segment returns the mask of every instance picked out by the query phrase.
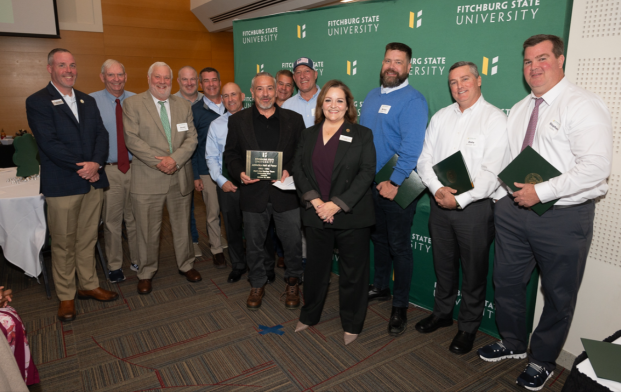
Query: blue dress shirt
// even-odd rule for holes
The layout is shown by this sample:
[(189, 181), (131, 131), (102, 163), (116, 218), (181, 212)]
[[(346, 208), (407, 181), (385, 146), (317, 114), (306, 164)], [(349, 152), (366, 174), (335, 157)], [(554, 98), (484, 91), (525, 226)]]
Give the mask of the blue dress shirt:
[(225, 146), (228, 133), (228, 120), (231, 115), (231, 112), (226, 112), (212, 122), (209, 128), (206, 144), (206, 152), (205, 156), (207, 164), (212, 180), (216, 182), (220, 188), (228, 181), (222, 174), (222, 163)]
[[(109, 153), (107, 161), (109, 163), (117, 163), (118, 161), (117, 133), (116, 118), (116, 100), (117, 98), (105, 89), (90, 94), (95, 100), (105, 127), (109, 135)], [(122, 95), (118, 98), (122, 106), (124, 100), (128, 97), (135, 95), (135, 93), (127, 91), (124, 91)], [(129, 152), (129, 160), (132, 161), (132, 154)]]
[(317, 86), (318, 90), (309, 101), (307, 101), (301, 97), (300, 92), (293, 96), (283, 103), (282, 108), (291, 110), (303, 116), (304, 121), (306, 128), (313, 126), (315, 123), (315, 109), (317, 105), (317, 99), (321, 89)]

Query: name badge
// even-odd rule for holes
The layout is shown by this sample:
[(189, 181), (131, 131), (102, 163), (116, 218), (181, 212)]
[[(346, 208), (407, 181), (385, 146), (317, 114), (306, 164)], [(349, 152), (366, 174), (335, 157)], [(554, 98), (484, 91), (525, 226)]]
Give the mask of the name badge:
[(183, 132), (188, 131), (188, 127), (187, 123), (180, 123), (182, 124), (177, 124), (177, 128), (178, 132)]
[(64, 100), (62, 99), (56, 99), (51, 101), (55, 106), (64, 104)]
[(339, 139), (339, 140), (351, 143), (352, 141), (352, 137), (347, 136), (343, 135), (341, 135)]
[(554, 120), (548, 124), (550, 125), (549, 126), (555, 130), (558, 131), (560, 127), (560, 123), (558, 121)]
[(477, 137), (468, 137), (466, 144), (466, 146), (472, 147), (476, 147), (476, 143)]
[(315, 109), (317, 108), (311, 108), (311, 114), (314, 118), (315, 114)]
[(388, 114), (391, 107), (390, 105), (382, 105), (380, 108), (378, 113), (387, 114)]

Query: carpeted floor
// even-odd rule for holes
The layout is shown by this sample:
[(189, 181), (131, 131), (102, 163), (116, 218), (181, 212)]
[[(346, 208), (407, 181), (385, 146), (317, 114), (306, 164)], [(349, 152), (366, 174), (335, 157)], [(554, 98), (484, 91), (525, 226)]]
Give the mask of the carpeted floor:
[[(127, 248), (124, 269), (127, 280), (119, 284), (109, 284), (98, 269), (102, 287), (119, 293), (121, 299), (110, 303), (76, 299), (78, 316), (74, 322), (61, 324), (56, 318), (58, 302), (54, 292), (52, 300), (46, 300), (44, 288), (0, 257), (0, 284), (14, 290), (14, 305), (25, 322), (33, 356), (40, 373), (41, 383), (31, 387), (30, 391), (208, 391), (217, 390), (265, 391), (269, 390), (290, 391), (490, 391), (517, 390), (514, 381), (526, 365), (526, 360), (507, 360), (496, 363), (483, 362), (474, 351), (461, 357), (448, 352), (448, 346), (457, 331), (457, 324), (425, 336), (414, 330), (414, 323), (429, 315), (428, 311), (411, 306), (408, 316), (409, 326), (405, 334), (395, 340), (386, 333), (391, 302), (371, 303), (368, 309), (364, 331), (354, 343), (344, 346), (338, 311), (338, 276), (334, 275), (320, 324), (300, 333), (293, 333), (300, 312), (287, 310), (279, 298), (284, 289), (283, 270), (277, 269), (276, 283), (267, 286), (263, 305), (259, 311), (247, 311), (245, 303), (250, 287), (244, 278), (234, 285), (226, 282), (229, 269), (219, 270), (213, 267), (205, 229), (204, 205), (198, 194), (195, 199), (201, 249), (205, 255), (194, 264), (204, 278), (200, 283), (189, 283), (177, 272), (169, 224), (164, 221), (160, 251), (160, 265), (150, 296), (136, 293), (137, 275), (130, 269)], [(561, 391), (568, 372), (560, 367), (544, 390)], [(478, 332), (475, 348), (494, 342), (494, 338)], [(49, 270), (51, 266), (49, 256), (45, 259)]]

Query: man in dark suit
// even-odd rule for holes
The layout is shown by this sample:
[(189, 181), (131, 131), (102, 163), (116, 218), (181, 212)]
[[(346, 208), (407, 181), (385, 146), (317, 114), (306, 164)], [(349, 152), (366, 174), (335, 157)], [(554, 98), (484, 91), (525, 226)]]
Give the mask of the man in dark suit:
[(109, 185), (103, 166), (106, 162), (108, 151), (108, 134), (103, 124), (95, 100), (88, 95), (73, 89), (77, 74), (75, 61), (71, 53), (64, 49), (54, 49), (49, 53), (47, 69), (51, 76), (51, 84), (27, 98), (26, 105), (28, 122), (39, 146), (41, 166), (41, 189), (48, 205), (48, 224), (51, 237), (53, 274), (57, 294), (60, 300), (58, 318), (62, 321), (75, 320), (76, 271), (79, 278), (81, 290), (77, 290), (78, 298), (111, 301), (118, 298), (118, 294), (101, 288), (96, 274), (94, 251), (103, 199), (103, 188)]
[(229, 118), (227, 140), (223, 157), (231, 176), (241, 180), (240, 195), (240, 204), (244, 220), (246, 243), (246, 254), (249, 271), (249, 278), (252, 288), (247, 301), (247, 309), (254, 310), (260, 308), (267, 278), (264, 259), (265, 255), (264, 246), (270, 220), (273, 215), (279, 237), (284, 247), (286, 269), (285, 278), (287, 283), (285, 306), (289, 309), (299, 308), (299, 280), (302, 275), (300, 222), (299, 203), (295, 192), (281, 190), (273, 186), (271, 181), (251, 180), (246, 171), (246, 154), (247, 150), (278, 151), (283, 152), (282, 166), (283, 170), (281, 181), (284, 181), (292, 170), (293, 160), (301, 131), (305, 128), (303, 118), (297, 113), (275, 106), (276, 82), (273, 76), (266, 72), (261, 72), (254, 77), (251, 84), (251, 91), (255, 104), (252, 108), (238, 112)]

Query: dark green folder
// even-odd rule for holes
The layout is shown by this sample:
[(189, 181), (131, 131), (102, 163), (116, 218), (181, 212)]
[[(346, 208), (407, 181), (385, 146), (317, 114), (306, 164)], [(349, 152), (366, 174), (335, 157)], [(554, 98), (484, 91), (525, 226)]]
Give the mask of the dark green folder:
[(621, 345), (581, 338), (582, 343), (597, 377), (618, 382), (621, 382)]
[(461, 151), (458, 151), (432, 167), (439, 181), (445, 186), (457, 190), (456, 195), (466, 192), (474, 188), (472, 180)]
[[(400, 186), (397, 194), (394, 199), (395, 202), (404, 209), (410, 205), (424, 190), (426, 187), (422, 182), (418, 174), (413, 170), (410, 175), (403, 182)], [(375, 182), (379, 184), (380, 182), (389, 181), (398, 160), (398, 156), (396, 153), (375, 176)]]
[[(515, 182), (520, 183), (528, 183), (535, 184), (546, 181), (563, 174), (555, 168), (531, 147), (527, 146), (498, 176), (501, 180), (515, 192), (521, 190), (514, 185)], [(543, 203), (538, 203), (530, 208), (540, 216), (555, 204), (558, 199)]]

